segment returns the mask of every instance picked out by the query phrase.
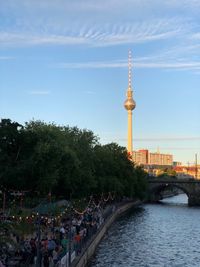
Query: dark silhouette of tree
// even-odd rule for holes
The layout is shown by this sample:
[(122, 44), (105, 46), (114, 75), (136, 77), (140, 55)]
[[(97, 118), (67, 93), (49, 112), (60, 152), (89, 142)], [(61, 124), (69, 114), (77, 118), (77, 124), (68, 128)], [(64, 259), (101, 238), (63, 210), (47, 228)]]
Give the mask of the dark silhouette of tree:
[(47, 123), (40, 121), (32, 121), (28, 122), (23, 126), (8, 119), (2, 119), (0, 123), (0, 182), (3, 187), (18, 190), (38, 191), (41, 195), (46, 195), (50, 192), (57, 197), (61, 197), (69, 198), (71, 196), (79, 198), (93, 194), (97, 194), (113, 192), (119, 196), (139, 197), (143, 199), (146, 186), (146, 174), (141, 168), (137, 167), (128, 159), (126, 148), (122, 147), (115, 143), (101, 145), (92, 131), (75, 127), (63, 126), (58, 126), (53, 123)]

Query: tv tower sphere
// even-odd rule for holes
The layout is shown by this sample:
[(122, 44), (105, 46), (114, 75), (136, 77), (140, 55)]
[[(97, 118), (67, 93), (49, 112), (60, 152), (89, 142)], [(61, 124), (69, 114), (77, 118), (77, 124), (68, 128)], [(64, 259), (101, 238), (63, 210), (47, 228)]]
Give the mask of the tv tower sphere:
[(124, 106), (126, 109), (127, 110), (131, 110), (135, 109), (136, 105), (136, 102), (132, 99), (132, 95), (129, 99), (129, 97), (125, 100), (124, 105)]

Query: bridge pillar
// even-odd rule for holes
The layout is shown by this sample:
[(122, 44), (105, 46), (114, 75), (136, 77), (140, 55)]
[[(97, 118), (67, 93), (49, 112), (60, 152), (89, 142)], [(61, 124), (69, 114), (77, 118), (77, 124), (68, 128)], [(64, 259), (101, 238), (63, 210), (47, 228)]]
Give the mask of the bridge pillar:
[(200, 206), (200, 196), (198, 195), (193, 195), (191, 196), (192, 195), (188, 196), (188, 205), (191, 206)]

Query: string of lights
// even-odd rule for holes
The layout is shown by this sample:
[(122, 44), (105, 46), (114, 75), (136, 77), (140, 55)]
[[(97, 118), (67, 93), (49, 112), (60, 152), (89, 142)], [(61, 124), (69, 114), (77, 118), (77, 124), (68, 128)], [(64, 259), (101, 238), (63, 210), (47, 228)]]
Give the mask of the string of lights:
[[(79, 215), (83, 215), (84, 213), (88, 211), (89, 208), (100, 208), (102, 204), (107, 202), (110, 200), (114, 201), (115, 196), (114, 194), (112, 195), (110, 191), (105, 199), (103, 192), (101, 195), (101, 197), (97, 205), (95, 202), (93, 196), (90, 196), (90, 198), (86, 206), (83, 210), (77, 210), (79, 209), (73, 207), (73, 205), (71, 206), (73, 211), (77, 214)], [(7, 221), (14, 221), (19, 223), (22, 222), (35, 223), (35, 222), (39, 216), (39, 212), (31, 212), (31, 214), (29, 215), (3, 215), (0, 216), (0, 220)], [(40, 219), (44, 221), (44, 223), (45, 223), (49, 224), (53, 222), (58, 222), (65, 216), (70, 213), (70, 207), (68, 207), (63, 210), (64, 211), (59, 212), (59, 214), (55, 215), (43, 214), (45, 215), (40, 215)], [(17, 194), (12, 195), (16, 197), (19, 195)], [(13, 190), (8, 190), (9, 192), (13, 192)]]

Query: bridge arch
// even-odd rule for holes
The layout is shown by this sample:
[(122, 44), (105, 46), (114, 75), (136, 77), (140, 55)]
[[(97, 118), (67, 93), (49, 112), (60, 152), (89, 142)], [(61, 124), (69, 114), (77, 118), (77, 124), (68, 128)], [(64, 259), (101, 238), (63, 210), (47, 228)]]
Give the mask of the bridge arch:
[(187, 195), (188, 199), (188, 201), (191, 195), (188, 189), (183, 185), (178, 184), (160, 183), (162, 184), (157, 184), (156, 186), (156, 184), (152, 187), (151, 188), (149, 192), (150, 194), (150, 201), (152, 202), (156, 202), (162, 199), (162, 195), (161, 193), (168, 189), (172, 188), (176, 188), (181, 190), (181, 191)]
[(181, 189), (188, 197), (188, 205), (191, 206), (200, 206), (200, 182), (199, 180), (191, 179), (172, 179), (150, 178), (152, 179), (148, 179), (148, 183), (149, 201), (152, 202), (156, 202), (161, 199), (160, 196), (160, 192), (167, 188), (169, 186)]
[(171, 188), (176, 188), (181, 190), (182, 191), (189, 197), (190, 195), (189, 191), (183, 186), (182, 185), (172, 184), (165, 183), (158, 185), (151, 189), (153, 190), (151, 190), (152, 192), (150, 193), (159, 194), (164, 191)]

